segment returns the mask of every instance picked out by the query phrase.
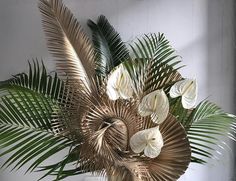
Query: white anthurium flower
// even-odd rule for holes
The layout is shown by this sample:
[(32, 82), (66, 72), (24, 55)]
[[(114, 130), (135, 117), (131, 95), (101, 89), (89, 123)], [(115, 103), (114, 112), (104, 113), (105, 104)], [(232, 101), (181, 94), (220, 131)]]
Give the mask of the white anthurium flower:
[(121, 64), (112, 72), (108, 78), (106, 90), (109, 99), (113, 100), (117, 100), (118, 98), (127, 99), (131, 98), (133, 94), (132, 81), (128, 72), (122, 64)]
[(145, 96), (143, 98), (140, 104), (139, 103), (138, 111), (141, 116), (147, 116), (151, 115), (153, 123), (161, 124), (167, 117), (169, 112), (169, 102), (167, 97), (163, 89), (161, 89), (152, 92)]
[(152, 128), (143, 130), (136, 133), (131, 137), (130, 142), (130, 146), (133, 152), (136, 153), (140, 153), (144, 151), (144, 155), (148, 157), (153, 158), (157, 157), (160, 153), (163, 146), (164, 145), (162, 136), (159, 130), (159, 126)]
[(197, 97), (197, 83), (195, 79), (186, 79), (179, 81), (172, 86), (170, 90), (170, 97), (175, 98), (181, 96), (182, 96), (182, 99), (181, 99), (183, 107), (186, 109), (190, 109), (194, 107), (196, 103)]

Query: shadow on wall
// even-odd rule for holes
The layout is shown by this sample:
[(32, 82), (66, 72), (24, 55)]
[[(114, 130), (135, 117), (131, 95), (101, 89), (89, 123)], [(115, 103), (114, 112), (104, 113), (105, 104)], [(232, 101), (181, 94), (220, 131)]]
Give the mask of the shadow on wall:
[[(221, 105), (228, 111), (236, 113), (232, 99), (231, 99), (235, 92), (233, 75), (234, 69), (234, 57), (235, 45), (233, 27), (234, 26), (233, 19), (234, 8), (233, 5), (235, 0), (181, 0), (177, 1), (165, 0), (98, 0), (64, 0), (65, 3), (79, 20), (87, 32), (89, 31), (86, 25), (88, 18), (95, 20), (99, 14), (104, 14), (110, 20), (125, 41), (132, 39), (136, 36), (143, 33), (156, 32), (164, 32), (173, 45), (183, 57), (184, 63), (188, 65), (188, 70), (193, 72), (200, 73), (199, 77), (208, 77), (208, 85), (209, 92), (215, 97), (209, 97)], [(37, 4), (38, 0), (23, 0), (21, 1), (14, 0), (10, 1), (0, 1), (0, 13), (1, 27), (0, 34), (1, 44), (5, 46), (0, 48), (0, 53), (2, 58), (0, 70), (1, 79), (7, 79), (11, 73), (18, 73), (20, 68), (24, 69), (27, 64), (25, 59), (35, 57), (42, 57), (46, 60), (51, 60), (46, 48), (46, 44), (40, 21), (40, 14), (37, 8)], [(206, 167), (200, 165), (199, 168), (190, 168), (181, 180), (192, 181), (195, 179), (202, 181), (212, 180), (217, 181), (228, 181), (228, 179), (220, 178), (219, 174), (226, 175), (230, 177), (229, 158), (222, 165), (219, 161), (219, 168), (209, 168), (209, 172), (205, 173)], [(4, 180), (30, 180), (39, 176), (37, 174), (24, 176), (23, 172), (13, 173), (5, 172), (3, 176)], [(205, 76), (205, 65), (208, 61), (208, 75)], [(84, 177), (88, 180), (98, 180), (91, 177)], [(202, 87), (203, 92), (206, 87), (204, 83)], [(68, 178), (67, 181), (75, 179), (73, 178)], [(208, 52), (206, 58), (204, 51)], [(196, 69), (203, 69), (201, 72)], [(199, 82), (204, 82), (202, 78)], [(79, 180), (84, 178), (79, 177)]]
[[(236, 114), (236, 87), (235, 78), (236, 72), (235, 53), (236, 49), (235, 44), (235, 12), (236, 4), (235, 0), (208, 0), (208, 19), (207, 25), (208, 31), (207, 39), (208, 45), (207, 49), (208, 55), (208, 86), (209, 92), (214, 96), (210, 96), (210, 99), (212, 99), (219, 105), (227, 111)], [(209, 180), (214, 180), (219, 181), (223, 180), (236, 181), (236, 171), (235, 173), (236, 165), (236, 144), (229, 140), (225, 141), (234, 148), (234, 154), (231, 152), (223, 151), (223, 156), (222, 163), (214, 164), (214, 169), (209, 168), (208, 170), (210, 175)], [(218, 173), (222, 174), (214, 174), (213, 172)], [(234, 144), (235, 146), (231, 145)]]
[(105, 0), (101, 0), (97, 1), (91, 0), (82, 0), (78, 1), (70, 0), (63, 0), (64, 4), (73, 12), (74, 16), (78, 18), (79, 21), (86, 33), (91, 34), (91, 32), (88, 26), (87, 25), (87, 20), (90, 19), (94, 21), (96, 21), (98, 16), (103, 14), (107, 17), (113, 17), (113, 22), (110, 23), (115, 24), (115, 25), (119, 26), (119, 18), (121, 13), (122, 15), (122, 11), (130, 11), (130, 8), (133, 8), (145, 0), (129, 0), (124, 2), (123, 0), (109, 0), (111, 1)]

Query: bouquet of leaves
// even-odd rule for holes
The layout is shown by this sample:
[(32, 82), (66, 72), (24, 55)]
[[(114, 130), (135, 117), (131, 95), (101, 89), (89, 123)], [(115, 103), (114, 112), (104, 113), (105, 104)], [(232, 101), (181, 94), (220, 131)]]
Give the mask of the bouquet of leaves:
[[(144, 180), (169, 181), (176, 180), (185, 172), (190, 162), (202, 164), (209, 158), (217, 158), (217, 153), (224, 145), (220, 138), (227, 136), (235, 140), (235, 116), (226, 113), (214, 104), (206, 100), (197, 105), (197, 80), (182, 77), (178, 71), (182, 66), (180, 58), (163, 34), (147, 34), (127, 46), (121, 39), (119, 35), (104, 16), (100, 16), (96, 23), (89, 19), (88, 24), (92, 32), (92, 42), (83, 31), (79, 23), (66, 6), (59, 0), (39, 0), (39, 8), (42, 14), (42, 21), (47, 40), (49, 50), (55, 58), (56, 66), (56, 73), (48, 73), (42, 61), (35, 60), (29, 64), (29, 73), (19, 73), (8, 80), (0, 82), (0, 157), (9, 155), (8, 159), (3, 163), (1, 167), (10, 167), (14, 170), (20, 168), (30, 161), (30, 165), (26, 172), (37, 171), (44, 171), (45, 175), (41, 179), (49, 175), (55, 175), (55, 180), (61, 180), (67, 177), (89, 172), (107, 177), (109, 181), (131, 181)], [(52, 165), (45, 165), (45, 160), (64, 150), (68, 153), (63, 158)]]

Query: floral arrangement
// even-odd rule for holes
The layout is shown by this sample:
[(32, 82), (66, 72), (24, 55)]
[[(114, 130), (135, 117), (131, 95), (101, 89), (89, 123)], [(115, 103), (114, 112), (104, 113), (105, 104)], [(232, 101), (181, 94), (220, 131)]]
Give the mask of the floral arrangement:
[[(147, 34), (127, 46), (121, 39), (119, 35), (104, 16), (100, 16), (96, 23), (88, 19), (88, 25), (92, 32), (92, 42), (83, 31), (79, 23), (66, 6), (59, 0), (39, 0), (39, 6), (42, 16), (42, 23), (47, 38), (48, 48), (54, 57), (56, 64), (56, 73), (48, 73), (43, 63), (36, 60), (29, 64), (29, 73), (19, 73), (8, 80), (0, 82), (0, 157), (11, 154), (1, 167), (13, 167), (12, 169), (18, 169), (30, 162), (27, 172), (36, 171), (45, 171), (46, 173), (40, 180), (49, 175), (55, 175), (55, 180), (61, 180), (67, 177), (89, 172), (107, 177), (109, 181), (166, 180), (175, 181), (185, 172), (190, 162), (202, 164), (206, 162), (206, 158), (214, 158), (221, 148), (221, 136), (228, 136), (235, 140), (235, 116), (226, 113), (213, 103), (206, 100), (196, 105), (198, 89), (197, 80), (182, 77), (178, 70), (182, 67), (181, 60), (162, 33)], [(68, 151), (65, 157), (51, 165), (44, 165), (45, 160), (64, 150)]]

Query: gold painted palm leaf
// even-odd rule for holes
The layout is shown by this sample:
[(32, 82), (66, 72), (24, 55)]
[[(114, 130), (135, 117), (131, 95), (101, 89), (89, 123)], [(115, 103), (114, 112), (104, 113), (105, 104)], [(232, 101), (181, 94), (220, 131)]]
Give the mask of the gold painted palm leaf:
[(191, 150), (189, 146), (189, 142), (185, 131), (183, 126), (171, 115), (169, 115), (165, 122), (160, 125), (160, 132), (162, 133), (164, 142), (164, 146), (161, 153), (158, 157), (153, 159), (149, 159), (145, 157), (141, 157), (132, 153), (127, 153), (123, 160), (119, 161), (111, 168), (108, 179), (112, 181), (127, 180), (135, 181), (142, 180), (148, 181), (157, 180), (157, 181), (168, 180), (168, 181), (177, 180), (185, 171), (187, 169), (191, 159)]
[[(172, 98), (170, 92), (171, 88), (181, 81), (186, 81), (177, 70), (182, 67), (180, 59), (163, 34), (148, 34), (137, 40), (130, 46), (131, 52), (115, 30), (104, 16), (100, 16), (97, 24), (90, 20), (88, 24), (93, 34), (93, 44), (83, 31), (79, 23), (67, 7), (59, 0), (39, 0), (39, 7), (49, 50), (55, 58), (57, 71), (59, 76), (48, 74), (44, 64), (40, 67), (37, 59), (33, 64), (29, 64), (29, 72), (18, 74), (12, 78), (0, 83), (0, 157), (11, 154), (2, 167), (13, 166), (13, 169), (18, 169), (33, 160), (27, 171), (38, 169), (47, 172), (41, 179), (49, 175), (56, 175), (55, 180), (61, 180), (67, 177), (89, 172), (93, 174), (107, 177), (109, 181), (175, 181), (185, 172), (190, 162), (205, 163), (204, 157), (213, 158), (212, 147), (220, 145), (224, 142), (214, 135), (222, 136), (226, 135), (235, 140), (236, 117), (226, 113), (212, 103), (205, 101), (194, 107), (187, 109), (182, 105), (182, 96)], [(131, 140), (136, 135), (152, 129), (159, 134), (161, 139), (142, 137), (146, 142), (140, 146), (147, 148), (151, 141), (161, 143), (163, 147), (156, 151), (159, 155), (152, 157), (146, 154), (144, 149), (136, 152), (131, 145)], [(66, 152), (65, 157), (51, 165), (43, 166), (44, 161), (62, 151)], [(117, 75), (113, 81), (110, 85), (112, 75)], [(187, 90), (182, 91), (175, 89), (180, 93), (184, 94)], [(159, 122), (157, 121), (160, 117), (165, 119)]]
[(80, 25), (77, 20), (66, 6), (63, 5), (61, 0), (40, 0), (39, 4), (39, 8), (42, 14), (42, 22), (43, 26), (47, 39), (48, 49), (53, 55), (56, 59), (57, 72), (64, 76), (71, 81), (77, 83), (82, 81), (83, 85), (88, 89), (92, 89), (93, 80), (95, 75), (94, 54), (93, 46), (87, 36), (83, 31)]

